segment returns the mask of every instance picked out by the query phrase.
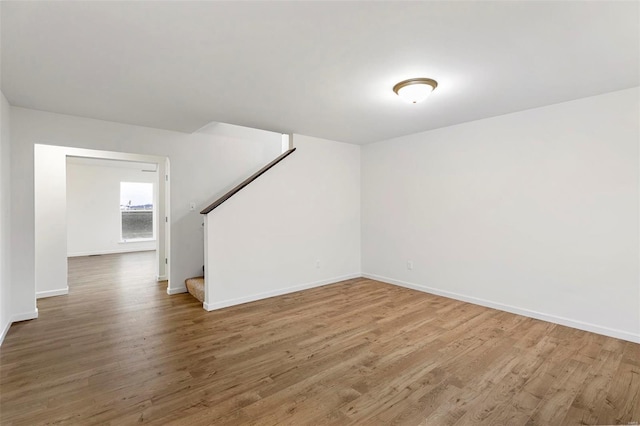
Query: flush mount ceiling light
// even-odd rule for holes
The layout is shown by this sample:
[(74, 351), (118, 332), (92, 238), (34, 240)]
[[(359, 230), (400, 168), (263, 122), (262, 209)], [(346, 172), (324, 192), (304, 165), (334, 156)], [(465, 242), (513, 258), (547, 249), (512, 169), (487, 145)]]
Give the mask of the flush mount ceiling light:
[(436, 88), (438, 83), (435, 80), (427, 78), (414, 78), (405, 80), (398, 83), (393, 87), (393, 91), (402, 99), (410, 103), (417, 103), (426, 99), (432, 91)]

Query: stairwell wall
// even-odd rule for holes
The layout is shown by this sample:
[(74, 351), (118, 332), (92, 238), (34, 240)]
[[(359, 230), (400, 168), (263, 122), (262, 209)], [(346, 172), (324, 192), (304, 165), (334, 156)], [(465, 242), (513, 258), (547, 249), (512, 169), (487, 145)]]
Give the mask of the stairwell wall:
[(205, 309), (211, 310), (287, 293), (360, 276), (360, 146), (298, 135), (294, 135), (293, 140), (296, 151), (211, 212), (206, 217), (206, 286)]

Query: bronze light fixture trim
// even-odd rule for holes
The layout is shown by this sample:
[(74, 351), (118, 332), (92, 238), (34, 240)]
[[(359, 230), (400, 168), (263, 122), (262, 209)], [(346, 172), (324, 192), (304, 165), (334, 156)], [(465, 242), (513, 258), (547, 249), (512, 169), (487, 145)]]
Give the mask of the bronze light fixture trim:
[[(414, 103), (420, 102), (426, 98), (438, 85), (437, 81), (429, 78), (413, 78), (402, 81), (398, 83), (393, 87), (393, 91), (399, 96), (405, 100), (409, 102)], [(429, 90), (424, 91), (416, 96), (415, 90), (410, 90), (412, 96), (406, 97), (401, 90), (415, 85), (420, 85), (421, 87), (426, 89), (425, 85), (426, 86), (430, 86)], [(412, 89), (417, 89), (417, 87)]]

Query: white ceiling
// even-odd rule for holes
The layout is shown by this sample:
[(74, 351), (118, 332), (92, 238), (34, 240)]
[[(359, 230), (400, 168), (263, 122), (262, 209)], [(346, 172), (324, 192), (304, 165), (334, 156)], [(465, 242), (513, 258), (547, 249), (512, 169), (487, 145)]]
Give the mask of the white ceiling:
[[(192, 133), (212, 120), (285, 133), (291, 132), (354, 143), (365, 143), (511, 112), (632, 87), (639, 85), (640, 41), (639, 2), (589, 1), (401, 2), (2, 2), (2, 89), (11, 105)], [(405, 104), (391, 91), (394, 84), (409, 77), (430, 77), (440, 82), (438, 88), (424, 104)]]

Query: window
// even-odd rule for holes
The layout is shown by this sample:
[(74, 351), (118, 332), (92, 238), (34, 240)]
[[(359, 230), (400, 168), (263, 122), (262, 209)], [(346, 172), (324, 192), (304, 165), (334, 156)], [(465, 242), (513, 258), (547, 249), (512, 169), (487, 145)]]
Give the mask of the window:
[(153, 183), (121, 182), (120, 187), (121, 234), (121, 239), (126, 242), (131, 241), (154, 239), (154, 226), (153, 219), (154, 215), (153, 194)]

